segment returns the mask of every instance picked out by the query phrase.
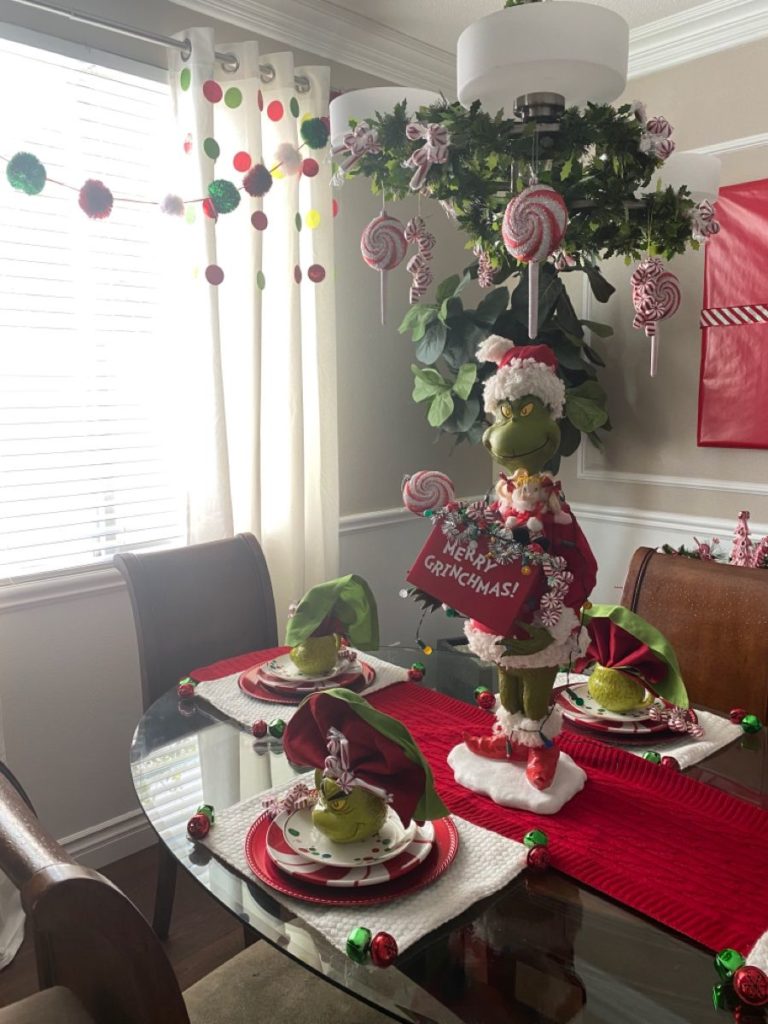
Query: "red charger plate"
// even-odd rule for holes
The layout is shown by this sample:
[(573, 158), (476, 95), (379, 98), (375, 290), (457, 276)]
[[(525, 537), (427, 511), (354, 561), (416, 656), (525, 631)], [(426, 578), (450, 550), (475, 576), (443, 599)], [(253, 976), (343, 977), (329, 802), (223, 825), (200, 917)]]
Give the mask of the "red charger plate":
[(267, 851), (266, 836), (271, 823), (270, 815), (264, 814), (253, 823), (246, 837), (245, 850), (247, 863), (257, 878), (282, 894), (311, 903), (334, 906), (379, 904), (412, 893), (430, 884), (443, 874), (455, 858), (459, 843), (458, 831), (451, 818), (445, 818), (434, 821), (435, 836), (432, 850), (422, 864), (396, 879), (372, 887), (341, 889), (306, 883), (284, 874), (272, 861)]
[[(282, 689), (278, 692), (271, 689), (262, 680), (259, 673), (260, 666), (256, 666), (239, 676), (238, 684), (241, 690), (250, 696), (262, 700), (279, 704), (297, 706), (308, 694), (317, 691), (310, 689), (302, 689), (297, 692), (295, 687), (292, 692)], [(357, 692), (366, 689), (375, 680), (375, 670), (365, 663), (360, 662), (360, 671), (352, 671), (335, 678), (331, 686), (349, 688)]]

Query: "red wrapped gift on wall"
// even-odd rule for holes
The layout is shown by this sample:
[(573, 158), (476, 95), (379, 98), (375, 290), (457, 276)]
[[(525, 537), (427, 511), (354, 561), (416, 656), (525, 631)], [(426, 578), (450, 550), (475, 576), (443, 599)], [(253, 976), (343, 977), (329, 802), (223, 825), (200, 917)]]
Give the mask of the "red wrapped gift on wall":
[(722, 229), (706, 242), (704, 302), (701, 321), (703, 331), (699, 395), (698, 446), (749, 448), (768, 448), (768, 256), (768, 179), (721, 188), (715, 213)]

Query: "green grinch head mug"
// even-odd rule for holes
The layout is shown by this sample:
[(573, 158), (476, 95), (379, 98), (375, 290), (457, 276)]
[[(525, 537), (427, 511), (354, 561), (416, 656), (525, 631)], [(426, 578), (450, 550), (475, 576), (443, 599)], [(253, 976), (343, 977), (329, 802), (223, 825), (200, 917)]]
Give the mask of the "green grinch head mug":
[(588, 692), (592, 698), (607, 710), (615, 712), (626, 712), (647, 707), (654, 702), (655, 697), (637, 677), (617, 669), (606, 667), (598, 664), (594, 668), (588, 680)]

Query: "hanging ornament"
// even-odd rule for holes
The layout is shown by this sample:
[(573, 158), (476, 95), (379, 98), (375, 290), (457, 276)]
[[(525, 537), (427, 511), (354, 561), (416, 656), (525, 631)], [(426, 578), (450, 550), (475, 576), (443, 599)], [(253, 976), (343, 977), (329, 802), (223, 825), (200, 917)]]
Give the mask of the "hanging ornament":
[(303, 159), (297, 148), (289, 142), (285, 142), (280, 144), (275, 152), (275, 162), (284, 175), (291, 176), (298, 174), (302, 164)]
[(413, 152), (405, 162), (405, 166), (414, 169), (414, 173), (409, 184), (409, 188), (414, 191), (420, 191), (423, 187), (430, 169), (435, 164), (442, 164), (446, 162), (448, 157), (450, 141), (450, 132), (441, 124), (437, 123), (423, 124), (419, 122), (413, 122), (406, 125), (406, 137), (412, 141), (423, 139), (425, 144)]
[(435, 236), (428, 231), (424, 219), (420, 216), (416, 216), (407, 222), (404, 233), (406, 242), (417, 246), (418, 252), (408, 261), (407, 270), (412, 276), (412, 283), (410, 289), (409, 297), (412, 304), (424, 295), (433, 281), (433, 274), (428, 264), (433, 259), (433, 251), (436, 244)]
[(8, 162), (6, 170), (7, 179), (13, 188), (23, 192), (28, 195), (38, 195), (45, 186), (47, 176), (45, 168), (38, 158), (32, 154), (24, 152), (18, 152)]
[(258, 198), (263, 196), (271, 189), (273, 182), (272, 174), (264, 164), (259, 163), (253, 166), (243, 178), (242, 183), (244, 189), (250, 196)]
[(216, 179), (209, 184), (208, 189), (208, 195), (211, 203), (214, 209), (217, 214), (225, 214), (234, 211), (238, 206), (240, 202), (240, 193), (236, 186), (231, 182), (225, 179)]
[(403, 224), (396, 218), (392, 217), (382, 209), (382, 213), (373, 219), (364, 230), (361, 237), (361, 252), (364, 260), (368, 266), (379, 271), (381, 275), (380, 301), (381, 305), (381, 323), (385, 324), (386, 280), (386, 274), (397, 267), (405, 258), (407, 246)]
[(438, 471), (420, 471), (410, 475), (405, 475), (402, 486), (402, 497), (405, 508), (417, 516), (423, 516), (426, 512), (441, 509), (455, 500), (456, 496), (454, 484), (446, 474)]
[(105, 219), (110, 215), (113, 205), (113, 194), (100, 180), (88, 179), (80, 190), (78, 200), (80, 207), (90, 219)]
[(378, 135), (376, 129), (370, 129), (367, 123), (362, 121), (351, 131), (345, 134), (340, 144), (332, 148), (331, 153), (334, 156), (346, 155), (339, 168), (342, 175), (357, 163), (366, 153), (377, 154), (381, 152), (381, 147), (378, 141)]
[(692, 230), (693, 240), (700, 242), (706, 242), (708, 238), (720, 232), (720, 224), (716, 219), (714, 207), (710, 201), (704, 200), (695, 206), (691, 213)]
[(159, 205), (162, 213), (171, 216), (183, 216), (185, 211), (185, 207), (183, 199), (179, 196), (174, 194), (167, 194), (161, 201)]
[(538, 334), (539, 264), (560, 247), (568, 225), (568, 213), (565, 201), (557, 191), (548, 186), (533, 183), (508, 203), (502, 223), (502, 238), (507, 251), (519, 261), (529, 264), (529, 318), (528, 331), (532, 342)]
[(484, 289), (492, 287), (494, 283), (494, 269), (490, 258), (480, 245), (476, 245), (473, 250), (473, 254), (478, 257), (477, 281), (479, 286)]
[(658, 362), (658, 346), (659, 340), (658, 323), (673, 316), (679, 308), (681, 299), (679, 280), (674, 274), (666, 270), (663, 262), (658, 257), (647, 257), (640, 264), (631, 276), (633, 304), (635, 311), (632, 327), (644, 330), (651, 343), (650, 377), (656, 377)]
[(312, 149), (321, 149), (325, 147), (328, 141), (330, 133), (330, 129), (328, 123), (323, 119), (319, 117), (309, 118), (301, 123), (300, 128), (300, 134), (304, 143)]

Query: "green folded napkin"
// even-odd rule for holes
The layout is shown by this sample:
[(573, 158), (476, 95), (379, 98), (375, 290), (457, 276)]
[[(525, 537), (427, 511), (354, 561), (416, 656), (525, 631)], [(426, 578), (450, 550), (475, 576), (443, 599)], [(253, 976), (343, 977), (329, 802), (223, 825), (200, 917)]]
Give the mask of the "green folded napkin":
[(289, 619), (286, 630), (285, 643), (292, 648), (304, 643), (309, 637), (336, 634), (346, 637), (352, 645), (362, 650), (374, 650), (379, 647), (379, 630), (376, 600), (367, 582), (358, 575), (350, 574), (312, 587), (300, 601), (293, 617)]

